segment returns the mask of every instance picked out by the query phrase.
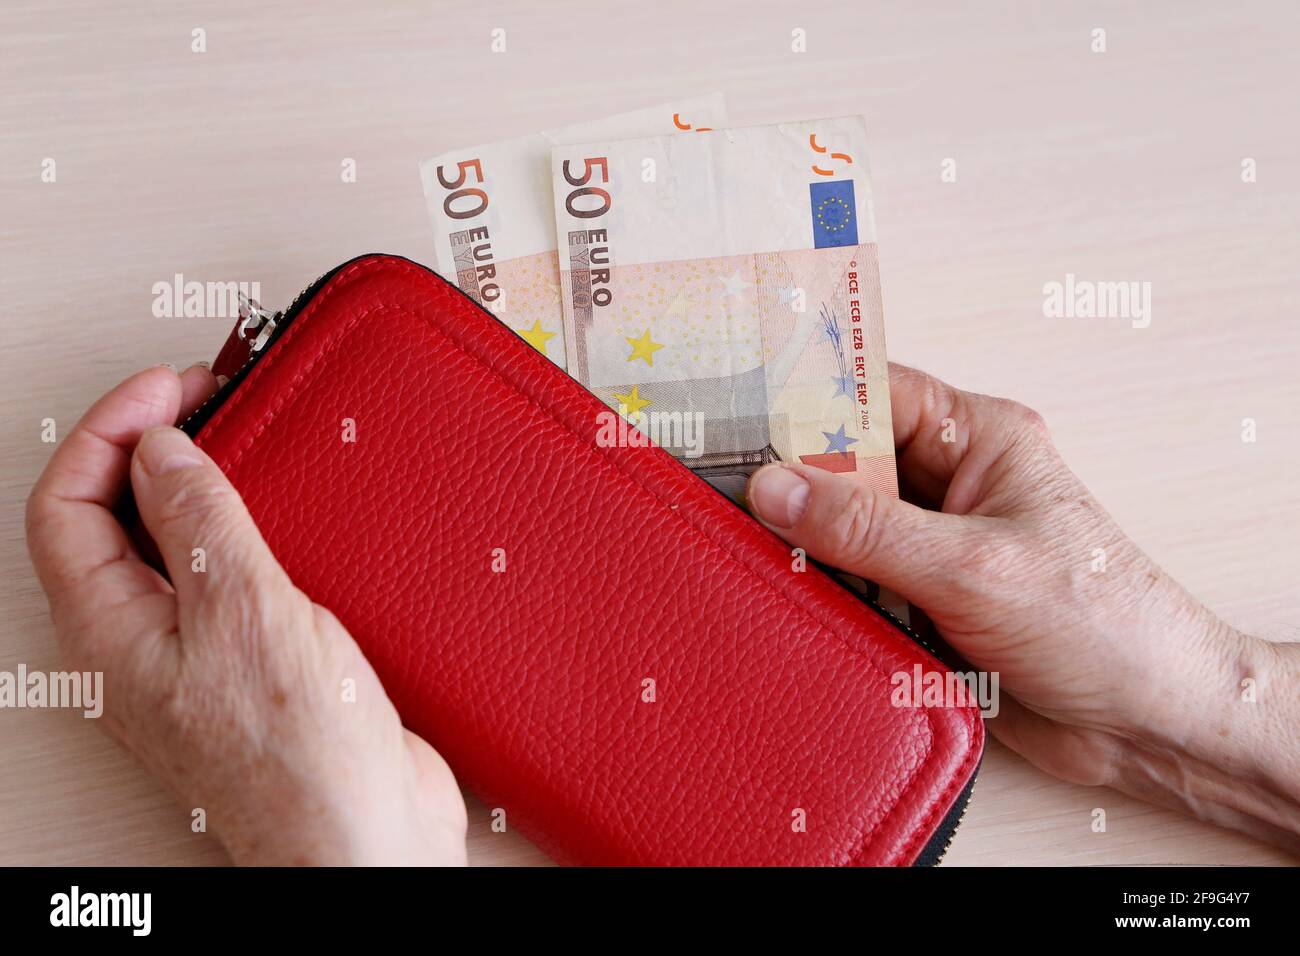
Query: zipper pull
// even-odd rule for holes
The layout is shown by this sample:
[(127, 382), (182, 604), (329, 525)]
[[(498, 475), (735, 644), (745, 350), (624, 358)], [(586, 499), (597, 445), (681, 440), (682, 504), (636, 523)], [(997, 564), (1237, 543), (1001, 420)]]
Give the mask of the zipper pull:
[(239, 315), (240, 321), (235, 331), (240, 341), (248, 342), (250, 336), (255, 336), (249, 344), (249, 354), (256, 354), (266, 345), (277, 326), (278, 313), (274, 313), (263, 308), (258, 301), (247, 296), (241, 291), (239, 295)]

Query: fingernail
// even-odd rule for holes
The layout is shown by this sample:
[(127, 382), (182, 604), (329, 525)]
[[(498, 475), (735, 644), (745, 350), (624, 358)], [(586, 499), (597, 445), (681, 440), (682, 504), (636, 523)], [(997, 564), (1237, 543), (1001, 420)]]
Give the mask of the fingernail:
[(136, 451), (145, 472), (156, 477), (175, 470), (203, 464), (201, 454), (186, 434), (175, 428), (157, 428), (147, 431), (142, 437)]
[(217, 375), (216, 380), (219, 387), (223, 387), (230, 381), (229, 377), (224, 375)]
[(169, 369), (175, 372), (176, 368), (174, 364), (169, 362), (164, 362), (159, 364), (159, 367), (164, 367)]
[(201, 360), (194, 363), (191, 367), (211, 368), (211, 362), (206, 360)]
[(754, 478), (749, 494), (750, 504), (757, 515), (769, 524), (781, 528), (791, 528), (797, 523), (806, 509), (810, 492), (809, 483), (797, 473), (780, 465), (769, 465), (760, 470)]

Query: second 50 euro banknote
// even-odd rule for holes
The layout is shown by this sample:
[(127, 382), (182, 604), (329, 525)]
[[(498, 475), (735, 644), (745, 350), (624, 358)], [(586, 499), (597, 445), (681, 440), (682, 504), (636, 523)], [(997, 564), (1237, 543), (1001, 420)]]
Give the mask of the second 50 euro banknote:
[(726, 494), (740, 500), (748, 474), (768, 461), (805, 462), (897, 495), (888, 377), (864, 120), (856, 116), (673, 136), (555, 146), (552, 151), (552, 181), (568, 371), (605, 402), (651, 432), (651, 437)]
[(725, 125), (723, 95), (714, 93), (480, 146), (461, 148), (421, 161), (420, 168), (426, 202), (433, 227), (438, 271), (562, 368), (566, 368), (565, 341), (561, 333), (561, 311), (550, 178), (550, 151), (556, 144), (680, 132), (693, 132)]

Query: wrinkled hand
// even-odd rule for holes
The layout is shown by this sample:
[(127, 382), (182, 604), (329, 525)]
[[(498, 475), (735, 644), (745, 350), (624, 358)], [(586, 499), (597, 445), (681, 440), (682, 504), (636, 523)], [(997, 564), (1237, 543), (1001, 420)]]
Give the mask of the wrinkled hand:
[[(1300, 716), (1287, 708), (1300, 672), (1295, 645), (1271, 645), (1235, 632), (1190, 596), (1126, 537), (1059, 457), (1040, 416), (1018, 403), (958, 390), (913, 369), (890, 365), (894, 435), (904, 496), (918, 504), (900, 501), (816, 468), (795, 464), (770, 465), (752, 476), (748, 495), (752, 509), (769, 527), (809, 555), (892, 589), (926, 612), (946, 641), (978, 669), (1000, 673), (1000, 713), (988, 723), (996, 736), (1042, 769), (1077, 783), (1106, 784), (1292, 845), (1300, 824), (1295, 802), (1300, 793)], [(1242, 703), (1240, 680), (1250, 675), (1260, 682), (1262, 706)], [(1248, 809), (1223, 791), (1258, 788)], [(1185, 784), (1188, 772), (1204, 774), (1203, 794)], [(1290, 731), (1279, 745), (1277, 729)]]
[[(58, 448), (28, 500), (28, 547), (50, 602), (60, 647), (71, 668), (104, 672), (104, 727), (169, 787), (187, 808), (203, 808), (209, 825), (239, 863), (461, 864), (465, 859), (465, 806), (448, 766), (427, 743), (405, 730), (373, 671), (342, 624), (296, 589), (271, 554), (234, 489), (218, 467), (173, 425), (203, 400), (217, 384), (209, 371), (195, 366), (181, 376), (163, 367), (139, 373), (100, 399)], [(143, 522), (167, 565), (166, 579), (143, 562), (113, 512), (129, 481)], [(355, 681), (355, 695), (343, 693), (347, 680)]]

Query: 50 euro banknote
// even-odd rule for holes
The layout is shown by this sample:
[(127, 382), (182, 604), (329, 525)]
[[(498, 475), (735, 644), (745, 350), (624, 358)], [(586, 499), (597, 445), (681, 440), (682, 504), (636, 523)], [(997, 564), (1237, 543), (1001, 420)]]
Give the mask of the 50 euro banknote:
[(565, 340), (561, 332), (561, 311), (555, 225), (551, 196), (550, 159), (552, 148), (558, 144), (705, 130), (725, 125), (725, 105), (721, 93), (713, 93), (481, 146), (454, 150), (421, 162), (420, 169), (426, 203), (433, 227), (438, 271), (562, 368), (566, 368)]
[(568, 372), (723, 492), (740, 501), (748, 474), (767, 461), (805, 462), (897, 495), (897, 482), (865, 126), (861, 118), (849, 117), (708, 132), (702, 135), (558, 145), (552, 149), (552, 180)]

